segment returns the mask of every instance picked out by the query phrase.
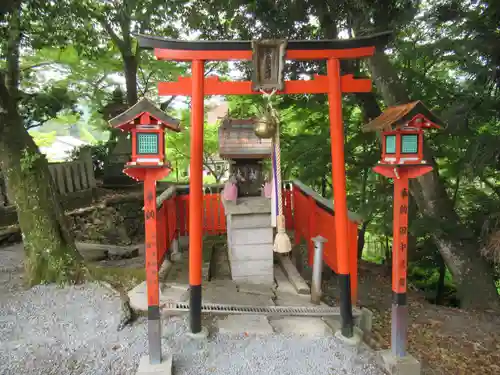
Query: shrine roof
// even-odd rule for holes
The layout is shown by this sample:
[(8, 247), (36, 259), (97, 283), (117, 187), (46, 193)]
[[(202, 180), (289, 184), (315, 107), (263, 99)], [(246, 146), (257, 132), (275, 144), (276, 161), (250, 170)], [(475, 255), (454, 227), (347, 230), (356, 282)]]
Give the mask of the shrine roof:
[[(252, 41), (248, 40), (178, 40), (157, 36), (139, 34), (135, 35), (141, 48), (153, 49), (154, 48), (175, 50), (198, 51), (239, 51), (252, 50)], [(287, 40), (287, 50), (333, 50), (359, 48), (365, 47), (380, 46), (387, 44), (392, 34), (391, 30), (366, 36), (348, 39), (304, 40)]]
[(241, 159), (245, 158), (249, 159), (253, 158), (258, 159), (271, 157), (272, 147), (272, 139), (261, 139), (255, 134), (254, 129), (255, 119), (233, 119), (227, 116), (223, 119), (219, 129), (219, 154), (222, 158)]
[(160, 109), (146, 98), (142, 98), (135, 104), (117, 116), (108, 121), (112, 127), (118, 127), (124, 130), (127, 130), (134, 125), (130, 124), (144, 113), (148, 113), (158, 121), (171, 130), (178, 132), (180, 132), (180, 121), (170, 116)]
[(363, 132), (378, 131), (388, 131), (406, 123), (413, 119), (416, 115), (420, 114), (426, 117), (431, 122), (430, 127), (438, 128), (444, 125), (443, 121), (435, 115), (420, 101), (415, 101), (409, 103), (388, 107), (379, 116), (363, 126), (362, 129)]

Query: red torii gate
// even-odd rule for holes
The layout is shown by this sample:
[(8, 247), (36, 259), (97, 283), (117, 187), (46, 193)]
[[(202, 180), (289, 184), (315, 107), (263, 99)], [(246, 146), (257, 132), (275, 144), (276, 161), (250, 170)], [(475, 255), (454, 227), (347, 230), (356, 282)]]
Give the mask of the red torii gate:
[[(222, 82), (216, 77), (204, 77), (204, 61), (252, 60), (254, 56), (252, 41), (188, 41), (172, 40), (157, 36), (137, 35), (140, 47), (154, 49), (155, 56), (160, 60), (191, 61), (192, 69), (192, 76), (179, 78), (177, 82), (162, 82), (158, 84), (159, 95), (174, 95), (191, 96), (191, 141), (189, 231), (190, 328), (193, 334), (201, 331), (202, 238), (203, 192), (202, 170), (204, 107), (204, 95), (237, 95), (262, 94), (254, 89), (251, 81), (235, 82)], [(385, 46), (392, 32), (384, 32), (370, 36), (354, 39), (337, 40), (287, 41), (285, 60), (327, 60), (327, 75), (316, 75), (313, 80), (284, 81), (283, 89), (275, 93), (280, 94), (328, 94), (330, 122), (332, 165), (332, 178), (334, 194), (336, 245), (338, 253), (338, 272), (341, 295), (342, 336), (353, 337), (353, 324), (349, 268), (347, 232), (348, 224), (346, 192), (344, 148), (344, 130), (342, 116), (342, 93), (371, 92), (371, 79), (355, 78), (351, 75), (341, 75), (340, 66), (340, 59), (354, 59), (373, 56), (376, 46)]]

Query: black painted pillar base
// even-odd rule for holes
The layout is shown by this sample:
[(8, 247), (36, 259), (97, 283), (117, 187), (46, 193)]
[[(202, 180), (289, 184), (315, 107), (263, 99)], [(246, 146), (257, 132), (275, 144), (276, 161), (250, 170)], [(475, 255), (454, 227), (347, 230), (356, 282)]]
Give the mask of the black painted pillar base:
[(195, 334), (201, 332), (202, 328), (201, 321), (201, 310), (202, 292), (201, 285), (190, 285), (190, 309), (189, 314), (190, 312), (190, 328), (192, 333)]
[(343, 336), (349, 338), (353, 337), (354, 333), (354, 329), (352, 309), (351, 293), (350, 274), (339, 274), (338, 276), (340, 292), (340, 299), (341, 327), (341, 332)]

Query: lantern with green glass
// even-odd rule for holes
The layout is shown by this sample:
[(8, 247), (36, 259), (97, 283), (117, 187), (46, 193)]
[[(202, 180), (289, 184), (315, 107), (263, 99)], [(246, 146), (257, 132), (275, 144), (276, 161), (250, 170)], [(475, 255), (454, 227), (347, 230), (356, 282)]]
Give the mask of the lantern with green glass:
[(424, 129), (429, 128), (439, 128), (439, 126), (430, 121), (423, 114), (418, 114), (409, 121), (401, 123), (391, 130), (382, 131), (382, 158), (379, 164), (404, 165), (417, 165), (426, 164), (423, 151)]
[(147, 99), (143, 98), (125, 112), (110, 120), (110, 124), (114, 127), (131, 134), (132, 152), (131, 159), (126, 165), (127, 168), (144, 167), (165, 167), (165, 129), (180, 132), (179, 120), (173, 118), (162, 111)]

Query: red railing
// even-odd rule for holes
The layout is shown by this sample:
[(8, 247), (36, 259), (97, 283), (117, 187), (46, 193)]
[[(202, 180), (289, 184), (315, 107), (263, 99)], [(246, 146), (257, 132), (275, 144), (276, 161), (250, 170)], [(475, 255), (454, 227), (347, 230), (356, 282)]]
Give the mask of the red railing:
[[(334, 218), (334, 212), (332, 203), (325, 199), (308, 187), (295, 180), (293, 188), (294, 232), (294, 238), (295, 244), (299, 244), (303, 240), (307, 243), (309, 266), (313, 263), (314, 246), (311, 238), (320, 235), (327, 240), (323, 248), (323, 257), (325, 264), (329, 266), (334, 272), (338, 273), (337, 263), (338, 259)], [(348, 242), (347, 246), (349, 254), (349, 271), (351, 282), (351, 297), (354, 303), (357, 297), (357, 271), (358, 267), (357, 248), (357, 229), (361, 219), (355, 214), (350, 212), (348, 224)]]
[[(204, 206), (203, 223), (203, 230), (204, 234), (214, 235), (221, 234), (226, 232), (226, 222), (224, 208), (221, 199), (220, 194), (205, 194), (203, 197)], [(176, 207), (177, 211), (179, 235), (183, 236), (189, 234), (189, 195), (180, 195), (175, 198), (177, 198)]]
[[(332, 204), (308, 187), (298, 181), (294, 181), (293, 184), (288, 183), (284, 185), (283, 194), (285, 223), (288, 230), (293, 230), (295, 243), (298, 244), (303, 240), (307, 243), (309, 264), (312, 265), (314, 249), (311, 238), (320, 235), (327, 239), (324, 248), (324, 261), (333, 271), (338, 272), (337, 263), (337, 253), (335, 239), (334, 213)], [(163, 201), (158, 210), (158, 224), (159, 264), (163, 261), (167, 250), (175, 236), (184, 236), (189, 234), (189, 194), (176, 194), (174, 189), (172, 194)], [(203, 226), (204, 234), (214, 235), (226, 233), (226, 219), (220, 193), (210, 193), (203, 196), (204, 205)], [(349, 212), (348, 236), (349, 266), (351, 278), (351, 288), (353, 301), (356, 301), (357, 289), (357, 228), (361, 218)]]
[(168, 249), (173, 240), (176, 238), (178, 229), (177, 230), (178, 225), (176, 207), (176, 196), (174, 195), (163, 201), (161, 205), (157, 210), (157, 242), (159, 251), (158, 252), (158, 265), (162, 264)]

